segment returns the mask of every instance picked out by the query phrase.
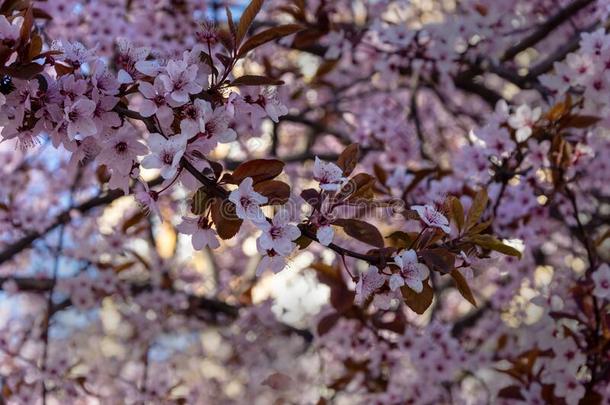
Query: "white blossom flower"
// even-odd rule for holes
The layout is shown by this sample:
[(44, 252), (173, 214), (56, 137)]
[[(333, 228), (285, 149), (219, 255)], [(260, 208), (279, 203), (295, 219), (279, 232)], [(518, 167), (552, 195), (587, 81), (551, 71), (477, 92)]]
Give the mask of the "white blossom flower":
[(511, 127), (516, 130), (516, 138), (517, 142), (523, 142), (531, 136), (533, 127), (540, 117), (542, 111), (540, 107), (535, 108), (532, 110), (529, 106), (524, 104), (518, 107), (514, 114), (513, 114), (508, 118), (508, 122)]
[(319, 182), (321, 189), (328, 191), (337, 191), (344, 181), (342, 169), (332, 162), (325, 162), (316, 157), (313, 170), (313, 176), (315, 180)]
[(80, 98), (65, 109), (64, 113), (67, 124), (67, 131), (68, 137), (72, 140), (77, 139), (81, 140), (89, 136), (95, 135), (97, 131), (97, 128), (93, 119), (93, 114), (96, 108), (96, 103), (93, 101), (86, 98)]
[(253, 222), (258, 223), (265, 221), (265, 217), (260, 207), (261, 204), (266, 204), (269, 199), (253, 190), (253, 179), (250, 177), (246, 177), (240, 184), (238, 188), (230, 193), (229, 200), (235, 204), (236, 208), (236, 213), (239, 218), (252, 220)]
[(189, 235), (192, 235), (191, 242), (194, 250), (201, 250), (207, 246), (208, 246), (212, 249), (217, 249), (220, 245), (216, 231), (210, 227), (205, 217), (196, 218), (182, 217), (183, 222), (177, 225), (176, 229), (181, 233)]
[(439, 228), (446, 233), (450, 233), (449, 221), (445, 216), (436, 210), (433, 206), (429, 205), (417, 205), (410, 208), (416, 211), (423, 222), (427, 225), (433, 227)]
[(413, 250), (408, 250), (399, 255), (394, 256), (394, 261), (400, 269), (400, 273), (394, 274), (390, 277), (390, 289), (393, 291), (406, 284), (411, 289), (418, 293), (423, 290), (423, 282), (429, 275), (429, 270), (426, 265), (418, 262), (417, 253)]
[(326, 225), (319, 227), (316, 232), (316, 238), (318, 239), (319, 243), (325, 246), (327, 246), (331, 244), (334, 236), (334, 231), (330, 225)]
[(295, 225), (289, 223), (289, 214), (285, 211), (279, 211), (273, 218), (271, 223), (264, 221), (257, 225), (264, 231), (258, 239), (258, 245), (264, 252), (272, 249), (279, 254), (283, 256), (289, 255), (297, 245), (293, 241), (301, 235), (299, 228)]
[(374, 266), (370, 266), (367, 271), (361, 274), (359, 279), (356, 285), (355, 292), (356, 292), (355, 301), (357, 305), (362, 305), (370, 296), (372, 294), (384, 284), (386, 280), (386, 276), (380, 273), (378, 268)]
[(610, 298), (610, 266), (605, 263), (597, 269), (592, 275), (592, 278), (595, 284), (595, 287), (592, 294), (601, 299), (606, 299)]
[(160, 169), (162, 177), (166, 179), (173, 178), (175, 175), (181, 159), (186, 149), (186, 138), (183, 134), (171, 136), (167, 139), (158, 133), (151, 133), (148, 139), (148, 145), (152, 153), (142, 160), (142, 166), (145, 168), (156, 168)]
[(189, 101), (189, 95), (201, 92), (203, 88), (196, 81), (198, 66), (196, 65), (188, 65), (185, 61), (179, 60), (170, 60), (167, 65), (166, 70), (167, 73), (159, 76), (166, 89), (170, 94), (170, 101), (174, 102), (175, 106), (183, 105)]

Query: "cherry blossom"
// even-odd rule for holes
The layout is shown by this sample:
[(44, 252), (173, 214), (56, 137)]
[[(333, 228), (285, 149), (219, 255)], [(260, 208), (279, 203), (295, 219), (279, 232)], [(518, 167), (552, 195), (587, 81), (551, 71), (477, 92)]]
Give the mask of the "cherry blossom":
[(202, 89), (201, 85), (195, 82), (198, 68), (197, 65), (189, 65), (185, 60), (170, 60), (167, 65), (166, 70), (167, 74), (162, 74), (158, 76), (160, 80), (164, 85), (167, 92), (169, 93), (170, 101), (174, 106), (182, 105), (189, 101), (189, 95), (199, 93)]
[(96, 103), (86, 98), (80, 98), (70, 105), (65, 110), (65, 121), (67, 124), (67, 132), (70, 139), (77, 139), (81, 140), (88, 136), (93, 135), (97, 132), (95, 123), (93, 120), (93, 114), (96, 109)]
[(414, 250), (406, 250), (401, 254), (393, 257), (394, 261), (399, 268), (399, 273), (393, 274), (390, 276), (389, 283), (390, 289), (393, 291), (404, 285), (406, 285), (416, 292), (421, 292), (423, 289), (423, 281), (427, 279), (429, 275), (429, 270), (426, 265), (418, 262), (417, 255)]
[(433, 206), (429, 205), (416, 205), (411, 207), (411, 209), (416, 211), (420, 218), (427, 226), (434, 227), (441, 229), (444, 233), (450, 233), (451, 231), (448, 219), (434, 208)]
[(357, 283), (355, 288), (356, 296), (355, 301), (358, 305), (362, 305), (377, 289), (384, 285), (386, 280), (386, 276), (380, 273), (378, 268), (374, 266), (370, 266), (368, 270), (364, 273), (362, 273)]
[(230, 193), (229, 200), (235, 204), (237, 216), (242, 219), (248, 219), (256, 223), (261, 223), (265, 221), (265, 217), (260, 207), (261, 204), (267, 203), (268, 199), (255, 191), (253, 187), (253, 181), (251, 177), (246, 177), (240, 184), (238, 188)]
[(262, 248), (263, 252), (273, 250), (280, 255), (285, 256), (289, 255), (297, 245), (293, 241), (299, 237), (301, 233), (297, 226), (289, 223), (290, 219), (286, 211), (280, 210), (273, 218), (271, 222), (263, 222), (259, 224), (259, 228), (263, 231), (260, 237), (259, 237), (257, 245)]
[(201, 250), (207, 247), (214, 249), (218, 248), (220, 244), (215, 230), (211, 229), (204, 217), (199, 218), (182, 217), (182, 222), (177, 226), (177, 230), (181, 233), (191, 235), (192, 248), (196, 250)]
[(594, 282), (595, 286), (592, 294), (601, 299), (606, 299), (610, 298), (610, 267), (608, 264), (604, 263), (593, 273), (592, 278)]
[(327, 191), (337, 191), (341, 185), (345, 180), (342, 171), (338, 166), (331, 162), (325, 162), (316, 157), (313, 170), (314, 179), (320, 183), (320, 188)]
[(508, 122), (511, 127), (517, 130), (516, 137), (517, 142), (522, 142), (528, 139), (532, 133), (532, 128), (536, 121), (540, 119), (542, 109), (539, 107), (532, 109), (527, 105), (525, 104), (518, 107), (514, 113), (508, 118)]
[(171, 136), (167, 138), (157, 133), (151, 133), (147, 141), (151, 154), (146, 156), (142, 161), (142, 166), (146, 168), (153, 168), (160, 169), (161, 176), (167, 179), (173, 178), (176, 174), (180, 161), (186, 149), (186, 144), (187, 140), (185, 134), (179, 134)]

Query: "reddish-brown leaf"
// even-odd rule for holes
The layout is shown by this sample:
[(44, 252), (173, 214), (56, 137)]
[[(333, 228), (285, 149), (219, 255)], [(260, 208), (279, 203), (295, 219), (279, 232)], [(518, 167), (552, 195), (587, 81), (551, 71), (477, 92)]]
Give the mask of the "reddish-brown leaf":
[(472, 292), (465, 278), (458, 269), (453, 269), (450, 273), (456, 284), (456, 286), (461, 295), (467, 300), (474, 306), (477, 307), (476, 301)]
[(355, 219), (337, 219), (332, 224), (342, 227), (346, 234), (360, 241), (379, 248), (384, 248), (384, 241), (383, 237), (377, 228), (373, 225), (367, 222)]
[(434, 296), (433, 290), (427, 281), (423, 283), (423, 289), (421, 293), (417, 293), (408, 287), (406, 286), (401, 287), (401, 291), (405, 304), (416, 313), (420, 315), (424, 313), (428, 309), (432, 303)]
[(236, 29), (236, 38), (237, 44), (240, 44), (242, 40), (245, 36), (256, 16), (259, 12), (264, 4), (264, 0), (252, 0), (242, 13)]
[(244, 75), (234, 80), (229, 84), (232, 86), (254, 86), (277, 85), (281, 85), (285, 83), (281, 80), (275, 79), (264, 76), (252, 75)]
[(320, 194), (318, 190), (314, 189), (306, 189), (302, 191), (300, 195), (310, 206), (315, 207), (320, 203)]
[(455, 255), (446, 249), (442, 248), (432, 248), (428, 249), (424, 249), (421, 251), (419, 253), (426, 265), (432, 270), (438, 271), (444, 274), (450, 273), (454, 269), (455, 261)]
[(347, 182), (339, 191), (335, 197), (338, 202), (347, 198), (354, 199), (358, 198), (367, 199), (371, 199), (373, 196), (373, 187), (375, 182), (375, 178), (365, 173), (359, 173)]
[(269, 159), (257, 159), (240, 164), (231, 175), (227, 177), (227, 181), (232, 184), (240, 184), (245, 178), (250, 177), (252, 178), (254, 184), (267, 180), (273, 179), (281, 173), (285, 164), (279, 160)]
[(480, 219), (487, 205), (488, 200), (488, 196), (486, 190), (482, 189), (477, 192), (474, 198), (471, 206), (468, 212), (464, 227), (467, 230), (474, 226)]
[(340, 318), (340, 314), (336, 313), (332, 313), (325, 316), (320, 319), (317, 326), (317, 332), (320, 337), (327, 333), (335, 326), (337, 322)]
[(225, 240), (231, 238), (237, 234), (243, 221), (237, 217), (234, 204), (227, 200), (214, 199), (211, 203), (211, 216), (216, 228), (218, 234), (220, 238)]
[(283, 391), (288, 389), (293, 382), (291, 378), (285, 374), (276, 372), (268, 376), (261, 384), (269, 387), (274, 390), (279, 391)]
[(241, 46), (237, 55), (238, 58), (244, 57), (247, 53), (261, 45), (266, 43), (292, 34), (301, 30), (303, 27), (298, 24), (286, 24), (264, 30), (252, 36)]
[(258, 183), (253, 186), (254, 190), (259, 193), (268, 198), (267, 205), (278, 205), (285, 204), (288, 200), (290, 196), (290, 186), (283, 182), (275, 180), (267, 180)]
[(338, 156), (337, 165), (343, 170), (343, 174), (346, 178), (352, 173), (356, 166), (358, 162), (359, 156), (359, 145), (356, 143), (354, 143), (345, 148), (342, 153)]

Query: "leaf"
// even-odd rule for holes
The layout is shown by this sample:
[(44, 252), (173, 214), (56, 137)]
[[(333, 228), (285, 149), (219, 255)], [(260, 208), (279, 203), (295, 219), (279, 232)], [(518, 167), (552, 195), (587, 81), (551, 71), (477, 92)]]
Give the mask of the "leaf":
[(479, 246), (484, 248), (502, 253), (506, 255), (521, 258), (521, 253), (516, 249), (512, 247), (505, 244), (493, 236), (485, 234), (483, 235), (474, 235), (469, 238), (470, 241)]
[(335, 60), (326, 60), (321, 63), (316, 71), (315, 76), (315, 80), (319, 80), (332, 71), (337, 65), (340, 60), (341, 59), (337, 59)]
[(200, 187), (195, 193), (192, 199), (191, 204), (191, 212), (196, 215), (203, 215), (206, 209), (210, 205), (210, 200), (207, 192), (205, 187)]
[(474, 198), (471, 206), (468, 212), (465, 224), (464, 229), (468, 230), (478, 222), (484, 211), (487, 205), (488, 200), (488, 196), (486, 190), (482, 189), (477, 192)]
[(305, 235), (302, 235), (293, 241), (298, 246), (300, 250), (303, 250), (307, 248), (307, 247), (314, 241)]
[(264, 4), (264, 0), (251, 0), (250, 4), (246, 7), (241, 16), (236, 30), (236, 41), (239, 45), (245, 36), (256, 16), (259, 12)]
[(480, 233), (485, 230), (492, 224), (493, 220), (494, 219), (489, 219), (489, 220), (479, 223), (472, 227), (469, 231), (469, 235), (475, 235)]
[(365, 198), (372, 199), (373, 195), (373, 191), (372, 189), (375, 182), (375, 178), (365, 173), (359, 173), (347, 182), (339, 191), (335, 197), (339, 201), (340, 201), (349, 197), (352, 198), (360, 197)]
[(226, 16), (230, 31), (233, 36), (236, 36), (237, 32), (237, 29), (233, 20), (232, 12), (228, 6), (225, 6), (225, 8)]
[(42, 49), (43, 44), (42, 39), (39, 35), (35, 34), (31, 37), (31, 38), (28, 51), (28, 59), (29, 61), (33, 60), (36, 56), (40, 54)]
[(444, 274), (450, 273), (454, 268), (456, 255), (444, 248), (432, 248), (428, 249), (424, 249), (418, 253), (430, 269), (438, 271)]
[(259, 193), (268, 198), (267, 205), (278, 205), (285, 204), (288, 200), (290, 196), (290, 186), (282, 181), (272, 180), (268, 180), (266, 181), (260, 182), (254, 185), (254, 190)]
[(26, 43), (30, 36), (34, 21), (33, 10), (31, 6), (25, 10), (23, 15), (24, 19), (21, 26), (20, 35), (21, 42), (22, 44)]
[(34, 19), (42, 19), (51, 20), (53, 19), (52, 16), (45, 11), (39, 8), (33, 8), (33, 15)]
[(270, 159), (256, 159), (240, 164), (226, 180), (231, 184), (239, 184), (246, 178), (250, 176), (253, 180), (254, 185), (259, 182), (272, 179), (279, 175), (283, 171), (284, 163), (278, 160)]
[(340, 318), (340, 314), (336, 313), (332, 313), (321, 318), (317, 325), (317, 332), (320, 337), (327, 333), (335, 326), (337, 322)]
[(569, 116), (565, 121), (562, 126), (565, 128), (573, 128), (582, 129), (587, 128), (599, 122), (601, 118), (595, 116), (579, 115)]
[(477, 307), (476, 301), (468, 284), (464, 277), (458, 269), (453, 269), (450, 273), (455, 282), (456, 286), (458, 290), (464, 298), (470, 302), (473, 306)]
[(286, 24), (264, 30), (252, 36), (241, 46), (237, 54), (238, 59), (245, 56), (248, 52), (263, 44), (292, 34), (301, 30), (303, 27), (298, 24)]
[(318, 190), (314, 189), (306, 189), (301, 192), (300, 196), (311, 206), (315, 208), (316, 207), (317, 207), (321, 200), (320, 199), (320, 194)]
[(338, 219), (332, 222), (335, 225), (342, 227), (346, 234), (360, 241), (379, 248), (384, 248), (384, 241), (383, 237), (377, 228), (373, 225), (367, 222), (355, 219)]
[(33, 62), (17, 66), (13, 65), (8, 67), (0, 67), (0, 73), (2, 73), (19, 79), (28, 80), (40, 73), (44, 70), (44, 66)]
[(275, 79), (264, 76), (252, 75), (245, 75), (236, 79), (229, 84), (232, 86), (254, 86), (277, 85), (281, 85), (285, 83), (281, 80)]
[(138, 211), (130, 217), (124, 221), (122, 226), (121, 228), (123, 233), (124, 233), (130, 228), (138, 224), (145, 216), (144, 212), (142, 211)]
[(68, 66), (61, 64), (57, 63), (53, 66), (56, 72), (59, 77), (66, 75), (71, 74), (74, 72), (74, 68), (70, 66)]
[(375, 162), (373, 167), (375, 175), (381, 184), (386, 185), (387, 181), (387, 174), (385, 170), (379, 165)]
[(390, 239), (392, 246), (396, 247), (400, 249), (405, 249), (412, 245), (413, 242), (417, 236), (417, 233), (412, 233), (410, 234), (406, 232), (400, 231), (396, 231), (385, 238)]
[(359, 143), (354, 143), (345, 148), (339, 156), (337, 161), (337, 165), (343, 170), (343, 174), (346, 178), (352, 173), (356, 166), (358, 162), (359, 156)]
[(420, 315), (424, 313), (428, 309), (432, 303), (434, 296), (433, 289), (426, 280), (423, 284), (423, 289), (421, 293), (417, 293), (411, 289), (407, 286), (401, 287), (401, 291), (405, 304), (416, 313)]
[(237, 234), (241, 226), (243, 221), (237, 217), (235, 210), (235, 205), (231, 202), (227, 200), (213, 199), (211, 203), (211, 216), (216, 228), (217, 232), (221, 239), (226, 240), (231, 238)]
[(291, 378), (285, 374), (276, 372), (268, 376), (261, 384), (269, 387), (274, 390), (281, 391), (287, 390), (293, 382)]
[(526, 399), (522, 396), (520, 387), (516, 385), (510, 385), (512, 386), (507, 386), (499, 390), (497, 396), (500, 398), (512, 399), (522, 401)]
[(460, 233), (463, 228), (464, 224), (464, 210), (460, 200), (456, 197), (451, 197), (451, 209), (452, 217)]

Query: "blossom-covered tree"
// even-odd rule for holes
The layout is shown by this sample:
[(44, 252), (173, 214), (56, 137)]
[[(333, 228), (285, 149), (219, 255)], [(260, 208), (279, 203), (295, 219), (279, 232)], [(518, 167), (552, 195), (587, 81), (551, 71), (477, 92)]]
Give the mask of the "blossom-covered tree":
[(610, 39), (610, 3), (606, 0), (447, 0), (253, 0), (249, 2), (192, 0), (3, 0), (0, 7), (0, 396), (8, 404), (464, 404), (610, 404)]

